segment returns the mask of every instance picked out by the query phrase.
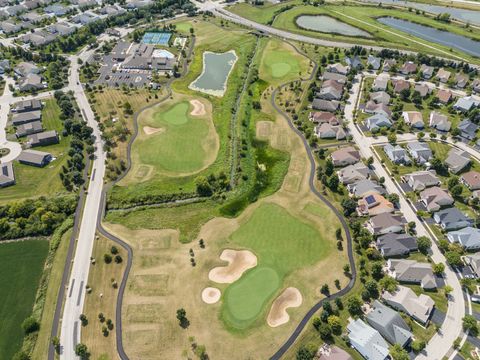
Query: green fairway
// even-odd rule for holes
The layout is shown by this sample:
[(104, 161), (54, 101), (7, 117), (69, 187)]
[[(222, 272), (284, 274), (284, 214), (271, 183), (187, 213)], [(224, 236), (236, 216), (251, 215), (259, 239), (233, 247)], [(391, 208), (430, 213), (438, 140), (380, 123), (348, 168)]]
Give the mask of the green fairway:
[(263, 307), (270, 297), (273, 295), (280, 285), (280, 280), (276, 271), (267, 267), (258, 268), (258, 267), (249, 272), (238, 281), (230, 286), (225, 296), (226, 305), (229, 309), (231, 314), (236, 320), (243, 321), (247, 321), (253, 319), (261, 312)]
[[(193, 108), (186, 99), (166, 103), (148, 110), (139, 117), (139, 124), (144, 130), (140, 129), (141, 134), (136, 140), (132, 149), (134, 156), (134, 168), (132, 175), (145, 172), (144, 168), (153, 167), (153, 172), (173, 176), (194, 173), (209, 165), (215, 159), (218, 147), (216, 134), (209, 115), (195, 116), (189, 115)], [(145, 131), (146, 126), (154, 129), (149, 135)]]
[(260, 71), (260, 77), (270, 83), (275, 84), (281, 82), (285, 82), (293, 80), (299, 77), (301, 73), (305, 74), (308, 69), (308, 60), (297, 53), (295, 51), (291, 46), (283, 42), (275, 40), (270, 40), (266, 46), (261, 60)]
[(243, 329), (254, 323), (260, 314), (265, 311), (265, 306), (272, 300), (275, 293), (280, 287), (284, 279), (295, 270), (312, 265), (325, 258), (332, 248), (331, 243), (326, 239), (311, 225), (303, 222), (289, 214), (286, 209), (275, 204), (266, 203), (257, 208), (247, 222), (231, 235), (231, 240), (240, 247), (250, 249), (258, 257), (258, 267), (250, 271), (238, 281), (228, 287), (225, 294), (225, 304), (223, 310), (224, 318), (229, 325), (239, 329)]
[(42, 272), (49, 245), (47, 241), (35, 240), (30, 241), (22, 241), (10, 243), (0, 244), (0, 317), (1, 321), (0, 332), (0, 354), (2, 359), (11, 359), (14, 353), (19, 350), (23, 340), (23, 331), (21, 327), (22, 323), (31, 313), (37, 289)]

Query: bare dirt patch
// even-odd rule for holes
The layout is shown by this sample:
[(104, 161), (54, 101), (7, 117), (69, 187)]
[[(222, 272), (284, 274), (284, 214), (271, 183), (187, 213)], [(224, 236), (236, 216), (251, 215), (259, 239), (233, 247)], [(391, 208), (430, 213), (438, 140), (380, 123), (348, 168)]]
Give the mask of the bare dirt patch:
[(256, 137), (262, 140), (268, 140), (271, 135), (273, 124), (272, 122), (268, 121), (259, 121), (256, 125)]
[(143, 129), (143, 130), (146, 135), (150, 135), (162, 132), (165, 130), (162, 128), (156, 128), (148, 126), (144, 126)]
[(287, 309), (293, 307), (299, 307), (302, 303), (303, 299), (301, 293), (297, 288), (293, 287), (288, 287), (277, 297), (273, 303), (267, 319), (267, 322), (270, 327), (276, 327), (284, 324), (288, 322), (290, 318)]
[(219, 301), (221, 296), (221, 292), (219, 289), (212, 287), (206, 287), (202, 292), (202, 299), (205, 303), (209, 304), (213, 304), (218, 302)]
[(232, 283), (239, 279), (245, 271), (256, 266), (257, 264), (257, 258), (251, 251), (245, 250), (240, 251), (229, 249), (224, 249), (219, 259), (229, 262), (227, 266), (215, 267), (209, 273), (209, 279), (217, 283)]
[(206, 111), (205, 106), (202, 102), (196, 99), (193, 99), (188, 102), (193, 106), (193, 109), (190, 114), (190, 115), (195, 116), (202, 116), (206, 115)]

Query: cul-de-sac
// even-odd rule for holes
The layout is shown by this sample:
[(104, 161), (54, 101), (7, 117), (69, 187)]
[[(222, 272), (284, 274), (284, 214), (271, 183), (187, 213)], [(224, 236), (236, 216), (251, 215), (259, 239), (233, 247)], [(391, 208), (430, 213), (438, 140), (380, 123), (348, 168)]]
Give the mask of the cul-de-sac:
[(480, 360), (480, 0), (0, 0), (0, 360)]

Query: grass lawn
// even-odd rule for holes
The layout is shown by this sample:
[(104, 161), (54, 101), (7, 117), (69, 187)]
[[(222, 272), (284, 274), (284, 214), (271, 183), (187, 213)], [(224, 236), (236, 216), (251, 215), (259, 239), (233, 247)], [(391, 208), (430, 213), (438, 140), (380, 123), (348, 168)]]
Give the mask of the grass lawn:
[(0, 352), (3, 359), (11, 359), (14, 353), (18, 351), (22, 343), (24, 334), (21, 325), (22, 323), (31, 313), (37, 289), (42, 272), (46, 256), (48, 252), (48, 241), (40, 240), (31, 240), (0, 244), (0, 291), (2, 295), (0, 298), (0, 317), (2, 324), (0, 328)]
[(59, 176), (62, 166), (66, 163), (68, 156), (67, 152), (69, 148), (70, 137), (63, 137), (61, 133), (63, 129), (63, 124), (59, 117), (60, 111), (55, 99), (47, 99), (42, 110), (42, 119), (43, 127), (47, 130), (56, 130), (60, 135), (60, 144), (38, 147), (34, 149), (51, 153), (56, 159), (45, 167), (43, 168), (21, 164), (15, 161), (14, 164), (14, 170), (17, 184), (0, 190), (0, 203), (32, 197), (40, 196), (57, 195), (65, 191)]
[[(169, 176), (181, 176), (197, 172), (206, 167), (215, 160), (218, 150), (218, 139), (211, 118), (211, 112), (207, 111), (206, 115), (194, 116), (190, 114), (193, 107), (185, 97), (175, 95), (173, 99), (147, 110), (139, 116), (139, 135), (136, 139), (132, 148), (132, 158), (134, 166), (124, 183), (130, 183), (134, 181), (145, 181), (157, 174), (165, 174)], [(145, 128), (158, 132), (147, 135)], [(209, 103), (203, 99), (204, 107), (209, 109)], [(142, 175), (138, 177), (139, 171)]]
[(281, 11), (282, 8), (291, 4), (299, 4), (299, 1), (287, 1), (280, 4), (275, 4), (267, 1), (263, 5), (259, 6), (253, 6), (247, 3), (237, 3), (229, 7), (228, 10), (241, 16), (259, 23), (263, 24), (267, 24), (271, 22), (277, 12)]
[[(225, 305), (223, 311), (224, 318), (228, 324), (238, 328), (244, 328), (251, 324), (262, 311), (262, 309), (281, 284), (283, 278), (296, 269), (312, 265), (326, 257), (330, 252), (332, 247), (314, 227), (292, 216), (283, 208), (274, 204), (262, 204), (242, 226), (231, 235), (232, 242), (240, 247), (250, 249), (258, 258), (258, 268), (253, 269), (239, 281), (228, 287), (225, 296)], [(263, 282), (263, 287), (259, 285)]]
[(306, 75), (306, 73), (309, 68), (309, 60), (296, 52), (290, 45), (278, 40), (270, 40), (267, 44), (263, 52), (260, 65), (259, 74), (262, 79), (273, 85), (277, 85), (285, 82), (294, 80)]

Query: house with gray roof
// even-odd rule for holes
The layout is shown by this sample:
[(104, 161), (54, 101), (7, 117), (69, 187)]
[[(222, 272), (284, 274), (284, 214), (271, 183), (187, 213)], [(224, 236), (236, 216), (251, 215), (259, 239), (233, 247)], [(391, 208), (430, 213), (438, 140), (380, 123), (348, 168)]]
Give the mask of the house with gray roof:
[(469, 77), (465, 74), (461, 73), (457, 73), (455, 76), (455, 85), (456, 87), (461, 89), (465, 88), (468, 83)]
[(47, 27), (48, 31), (54, 34), (56, 34), (60, 36), (66, 36), (71, 34), (75, 32), (76, 31), (76, 27), (68, 25), (67, 23), (57, 23), (51, 25)]
[(454, 201), (453, 197), (448, 193), (448, 191), (437, 186), (433, 186), (424, 190), (420, 194), (420, 200), (426, 207), (429, 212), (434, 212), (438, 211), (443, 207), (449, 206), (453, 205)]
[(0, 23), (0, 28), (6, 35), (14, 34), (21, 31), (22, 29), (22, 25), (11, 20), (6, 20), (1, 22)]
[(424, 98), (432, 92), (432, 88), (430, 88), (427, 84), (421, 83), (417, 84), (415, 84), (414, 88), (414, 92), (418, 92), (420, 95), (420, 96)]
[(388, 274), (400, 282), (406, 283), (419, 284), (425, 290), (437, 288), (436, 280), (430, 265), (429, 263), (424, 263), (406, 259), (387, 259), (387, 266)]
[(0, 188), (2, 188), (16, 184), (15, 183), (15, 178), (13, 166), (11, 162), (6, 162), (4, 163), (0, 163)]
[(453, 106), (454, 109), (463, 112), (467, 112), (472, 108), (475, 106), (475, 100), (470, 96), (465, 96), (467, 97), (463, 97), (459, 98)]
[(430, 161), (433, 157), (432, 151), (431, 150), (427, 143), (423, 142), (415, 141), (413, 142), (409, 142), (407, 145), (407, 150), (410, 155), (415, 162), (422, 165)]
[(340, 106), (340, 102), (335, 100), (330, 101), (322, 99), (316, 98), (315, 98), (312, 103), (312, 108), (316, 110), (334, 112), (338, 110)]
[(345, 60), (346, 64), (351, 68), (358, 69), (363, 67), (360, 57), (357, 55), (353, 56), (355, 57), (346, 57)]
[(43, 167), (52, 161), (52, 156), (50, 153), (34, 150), (27, 149), (29, 150), (23, 150), (17, 159), (21, 163), (27, 165), (39, 167)]
[(447, 157), (445, 163), (448, 167), (449, 171), (455, 174), (459, 173), (463, 170), (471, 163), (470, 156), (467, 152), (454, 148), (452, 148), (449, 152)]
[(20, 77), (23, 77), (29, 74), (38, 74), (40, 73), (40, 69), (36, 64), (29, 62), (20, 62), (14, 69), (15, 74)]
[(379, 74), (375, 79), (372, 85), (372, 89), (375, 91), (385, 91), (387, 88), (390, 77), (388, 74)]
[(6, 71), (10, 70), (10, 63), (8, 59), (4, 59), (0, 60), (0, 75), (3, 75)]
[(69, 12), (73, 10), (73, 9), (70, 8), (60, 4), (53, 4), (44, 8), (45, 13), (50, 14), (52, 14), (58, 17), (64, 16), (65, 15)]
[(390, 306), (399, 311), (401, 311), (408, 315), (421, 324), (426, 325), (429, 321), (434, 310), (435, 304), (431, 297), (424, 294), (416, 295), (414, 291), (408, 287), (399, 285), (396, 291), (392, 292), (384, 292), (382, 295), (383, 300)]
[(385, 72), (390, 72), (397, 64), (397, 63), (396, 59), (385, 59), (383, 65), (383, 69), (381, 69)]
[(381, 254), (386, 258), (392, 257), (407, 256), (412, 252), (418, 251), (417, 239), (407, 234), (389, 233), (391, 234), (386, 234), (379, 237), (376, 242), (376, 245)]
[(42, 116), (41, 111), (37, 110), (36, 111), (32, 111), (24, 112), (13, 114), (12, 118), (12, 122), (13, 126), (16, 126), (24, 124), (35, 121), (40, 121)]
[(445, 83), (448, 81), (451, 75), (451, 72), (446, 70), (443, 68), (442, 68), (438, 70), (436, 77), (440, 82)]
[(394, 164), (398, 164), (407, 165), (411, 163), (411, 161), (407, 154), (406, 150), (401, 147), (402, 146), (396, 145), (388, 144), (383, 147), (383, 149), (387, 156)]
[(393, 125), (391, 121), (386, 115), (382, 114), (374, 114), (374, 115), (366, 119), (365, 124), (368, 129), (373, 132), (378, 130), (382, 128), (389, 128)]
[(314, 132), (315, 130), (315, 133), (319, 138), (330, 139), (342, 140), (346, 138), (346, 134), (344, 130), (341, 126), (334, 126), (328, 123), (324, 123), (315, 127)]
[(371, 194), (372, 193), (376, 193), (382, 195), (386, 194), (385, 188), (380, 185), (376, 182), (369, 179), (364, 179), (351, 184), (347, 184), (347, 189), (353, 197), (358, 198), (364, 197), (367, 193)]
[(380, 68), (382, 63), (381, 58), (373, 56), (374, 55), (369, 55), (367, 59), (367, 66), (372, 69), (375, 70), (381, 69)]
[(41, 121), (35, 121), (24, 124), (18, 125), (16, 128), (16, 137), (19, 138), (29, 135), (41, 132), (43, 131), (43, 129)]
[(400, 233), (405, 231), (406, 219), (401, 215), (396, 215), (389, 213), (384, 213), (371, 217), (365, 224), (365, 226), (369, 232), (373, 235), (382, 235), (390, 233)]
[(22, 91), (34, 91), (42, 89), (44, 89), (47, 85), (42, 82), (42, 78), (40, 75), (36, 74), (29, 74), (19, 80), (18, 88)]
[(40, 146), (44, 146), (59, 143), (59, 138), (57, 132), (54, 130), (48, 130), (50, 131), (45, 131), (43, 132), (30, 135), (27, 139), (28, 144), (32, 147)]
[(433, 76), (434, 68), (433, 66), (425, 65), (427, 64), (422, 64), (420, 68), (420, 70), (421, 74), (424, 79), (429, 79)]
[(460, 136), (468, 140), (472, 140), (476, 137), (476, 133), (478, 129), (478, 125), (474, 123), (468, 119), (464, 119), (459, 123), (457, 127), (460, 131)]
[(476, 275), (478, 279), (479, 276), (480, 278), (480, 253), (478, 252), (473, 254), (469, 254), (464, 257), (464, 261), (472, 270)]
[(409, 174), (403, 176), (403, 181), (407, 183), (415, 191), (419, 191), (423, 190), (428, 187), (441, 185), (440, 179), (436, 175), (436, 173), (433, 169), (428, 171), (420, 171)]
[(376, 103), (378, 104), (381, 103), (387, 105), (388, 105), (391, 99), (390, 95), (384, 91), (378, 91), (370, 93), (370, 99)]
[(370, 100), (365, 104), (364, 111), (365, 113), (372, 114), (382, 114), (390, 118), (392, 114), (392, 112), (386, 103), (378, 103), (372, 100)]
[(435, 213), (433, 217), (436, 223), (440, 225), (442, 229), (447, 230), (455, 230), (460, 229), (474, 225), (474, 221), (466, 215), (456, 208), (446, 208), (448, 209), (441, 210)]
[(371, 311), (366, 316), (367, 323), (380, 333), (391, 345), (398, 344), (403, 347), (407, 346), (411, 341), (413, 334), (408, 326), (401, 316), (397, 312), (381, 303), (377, 299), (373, 303)]
[(445, 132), (449, 131), (451, 127), (451, 123), (446, 115), (438, 113), (439, 112), (432, 111), (430, 114), (429, 122), (429, 126), (443, 132)]
[(480, 79), (476, 78), (478, 79), (474, 79), (474, 81), (472, 83), (472, 88), (474, 92), (479, 93), (480, 93)]
[(457, 243), (461, 245), (465, 250), (470, 251), (475, 251), (480, 249), (480, 229), (475, 228), (471, 226), (464, 228), (460, 230), (454, 231), (447, 233), (447, 239), (452, 243)]
[(351, 320), (347, 327), (348, 335), (351, 344), (365, 359), (372, 360), (384, 360), (389, 358), (389, 347), (387, 342), (382, 337), (379, 332), (368, 325), (360, 319), (355, 320)]
[(327, 71), (326, 71), (322, 74), (322, 78), (325, 82), (325, 80), (333, 80), (338, 82), (342, 84), (346, 84), (347, 80), (348, 80), (346, 76), (341, 74)]
[(40, 100), (34, 99), (32, 100), (27, 100), (16, 103), (12, 109), (12, 113), (13, 112), (19, 113), (26, 112), (41, 110), (42, 106), (42, 104)]
[(337, 63), (333, 64), (329, 64), (326, 69), (326, 71), (343, 75), (347, 75), (350, 69), (348, 66), (345, 66), (340, 63)]
[(358, 163), (345, 167), (341, 169), (337, 172), (340, 182), (346, 185), (358, 182), (362, 180), (368, 179), (371, 173), (371, 171), (368, 166), (359, 161)]

